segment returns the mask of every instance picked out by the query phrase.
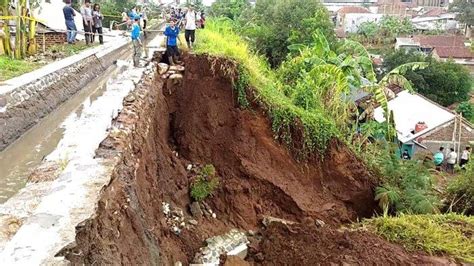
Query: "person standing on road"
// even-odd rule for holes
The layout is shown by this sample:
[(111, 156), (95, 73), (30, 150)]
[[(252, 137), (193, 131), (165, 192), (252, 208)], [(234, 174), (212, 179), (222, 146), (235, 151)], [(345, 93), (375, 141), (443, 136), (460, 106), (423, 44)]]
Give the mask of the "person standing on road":
[(447, 157), (447, 172), (453, 174), (454, 174), (454, 167), (456, 163), (457, 158), (457, 154), (454, 150), (454, 148), (450, 148), (450, 152)]
[(164, 34), (167, 38), (167, 49), (166, 51), (170, 65), (180, 64), (179, 60), (178, 62), (179, 52), (177, 44), (177, 39), (179, 35), (179, 28), (176, 24), (176, 20), (175, 19), (171, 19), (170, 21), (170, 25), (166, 27)]
[(192, 49), (194, 44), (195, 39), (196, 21), (196, 13), (195, 13), (193, 5), (190, 5), (187, 12), (186, 11), (185, 20), (185, 37), (188, 48)]
[(139, 62), (141, 55), (141, 47), (142, 45), (140, 37), (140, 24), (139, 26), (140, 18), (137, 16), (135, 16), (134, 21), (132, 27), (131, 36), (133, 47), (133, 62), (135, 67), (139, 67)]
[(471, 150), (471, 149), (468, 145), (462, 153), (460, 163), (460, 167), (464, 169), (466, 164), (468, 164), (470, 158)]
[(85, 35), (86, 44), (92, 43), (93, 39), (92, 30), (93, 25), (93, 21), (92, 10), (90, 6), (90, 0), (85, 0), (84, 4), (81, 8), (81, 13), (83, 20), (83, 24)]
[(442, 165), (444, 161), (444, 147), (440, 147), (438, 152), (435, 153), (433, 157), (434, 165), (435, 163), (436, 170), (441, 171)]
[(63, 12), (65, 20), (65, 22), (67, 30), (67, 42), (72, 45), (75, 41), (77, 30), (74, 20), (75, 15), (75, 11), (71, 6), (71, 0), (66, 0), (66, 4), (63, 8)]
[(94, 42), (95, 36), (96, 33), (100, 35), (98, 36), (100, 44), (103, 44), (103, 28), (102, 26), (103, 16), (100, 12), (100, 5), (96, 3), (95, 5), (94, 3), (93, 11), (92, 16), (93, 14), (93, 20), (94, 24), (93, 31), (94, 35), (92, 35), (92, 42)]

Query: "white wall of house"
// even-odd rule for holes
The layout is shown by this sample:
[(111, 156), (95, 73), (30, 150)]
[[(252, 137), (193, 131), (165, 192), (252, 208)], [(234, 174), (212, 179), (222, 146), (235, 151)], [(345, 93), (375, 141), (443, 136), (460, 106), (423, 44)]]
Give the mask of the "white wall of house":
[(344, 32), (355, 33), (357, 32), (360, 25), (364, 22), (374, 22), (378, 23), (384, 15), (382, 14), (357, 13), (347, 13), (349, 14), (345, 14), (345, 15), (342, 25)]
[(429, 17), (417, 17), (412, 19), (412, 22), (415, 28), (421, 30), (435, 30), (439, 29), (445, 31), (449, 30), (456, 29), (458, 28), (458, 24), (457, 20), (455, 20), (456, 15), (453, 13), (446, 13), (448, 14), (443, 14), (439, 16)]

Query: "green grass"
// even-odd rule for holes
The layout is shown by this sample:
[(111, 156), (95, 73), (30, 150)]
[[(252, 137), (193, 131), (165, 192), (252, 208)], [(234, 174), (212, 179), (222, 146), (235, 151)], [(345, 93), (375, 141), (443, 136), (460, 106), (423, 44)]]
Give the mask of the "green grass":
[(0, 81), (4, 81), (10, 79), (14, 77), (19, 76), (25, 73), (30, 72), (42, 66), (41, 65), (41, 64), (26, 61), (22, 60), (11, 59), (10, 57), (4, 56), (0, 56)]
[(406, 248), (413, 251), (422, 250), (434, 255), (446, 255), (454, 257), (465, 262), (474, 263), (474, 217), (454, 214), (413, 215), (402, 215), (395, 217), (381, 217), (369, 219), (362, 222), (362, 226), (390, 241), (403, 245)]
[(79, 42), (71, 45), (72, 44), (62, 44), (54, 45), (46, 49), (50, 52), (59, 52), (65, 55), (66, 56), (70, 56), (78, 53), (88, 48), (94, 47), (98, 45), (97, 39), (95, 43), (91, 45), (87, 45), (83, 42)]
[(193, 182), (191, 188), (191, 197), (197, 201), (201, 201), (212, 195), (215, 190), (219, 184), (219, 178), (216, 176), (216, 172), (214, 166), (209, 164), (204, 166), (200, 171)]
[[(292, 102), (283, 92), (283, 85), (263, 57), (252, 53), (247, 43), (233, 31), (231, 25), (227, 21), (219, 20), (209, 20), (206, 24), (206, 29), (198, 31), (198, 43), (194, 51), (199, 54), (206, 54), (231, 59), (235, 61), (239, 64), (239, 71), (246, 76), (245, 80), (249, 85), (247, 89), (251, 89), (257, 99), (268, 111), (269, 116), (272, 120), (272, 128), (275, 134), (275, 137), (280, 139), (296, 150), (301, 156), (313, 151), (324, 151), (330, 139), (337, 135), (337, 130), (334, 121), (322, 112), (312, 111), (307, 111), (302, 108), (295, 106)], [(301, 127), (304, 133), (302, 143), (295, 144), (293, 141), (300, 136), (295, 135), (295, 127)], [(235, 86), (239, 97), (239, 102), (245, 102), (242, 98), (242, 86)]]

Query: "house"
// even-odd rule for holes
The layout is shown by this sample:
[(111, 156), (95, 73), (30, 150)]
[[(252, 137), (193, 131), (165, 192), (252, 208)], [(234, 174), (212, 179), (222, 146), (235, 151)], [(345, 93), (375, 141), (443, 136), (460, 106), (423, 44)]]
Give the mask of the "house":
[(336, 13), (336, 25), (338, 26), (342, 26), (344, 23), (344, 21), (346, 14), (354, 13), (359, 14), (370, 14), (371, 12), (367, 9), (363, 7), (357, 6), (347, 6), (340, 8)]
[[(388, 106), (389, 110), (393, 111), (398, 140), (402, 145), (402, 150), (407, 149), (411, 155), (418, 153), (435, 153), (441, 145), (447, 149), (453, 147), (460, 148), (470, 145), (474, 142), (474, 126), (467, 121), (460, 118), (449, 110), (416, 93), (412, 94), (405, 90), (398, 92), (395, 98), (388, 102)], [(382, 107), (377, 107), (374, 112), (374, 117), (377, 122), (381, 123), (385, 121)]]
[(438, 8), (433, 8), (422, 14), (411, 19), (414, 27), (418, 30), (440, 30), (445, 31), (454, 30), (458, 28), (458, 23), (456, 19), (456, 13), (448, 12), (445, 8), (437, 7)]
[(368, 8), (371, 12), (376, 13), (377, 13), (377, 0), (323, 0), (322, 2), (325, 7), (331, 12), (336, 12), (342, 8), (343, 7), (347, 7), (351, 6), (356, 7), (364, 7)]
[(378, 0), (377, 3), (379, 13), (386, 14), (410, 15), (412, 10), (421, 7), (440, 7), (447, 6), (449, 0)]
[(474, 67), (474, 54), (465, 43), (465, 40), (463, 36), (451, 35), (427, 36), (423, 36), (415, 36), (411, 38), (396, 38), (395, 48), (398, 49), (415, 50), (423, 52), (426, 54), (431, 54), (435, 58), (444, 61), (452, 59), (457, 63), (465, 65), (470, 67)]
[(432, 52), (432, 56), (437, 59), (441, 61), (453, 60), (455, 62), (467, 66), (473, 70), (474, 66), (474, 54), (468, 47), (464, 46), (462, 47), (435, 47)]

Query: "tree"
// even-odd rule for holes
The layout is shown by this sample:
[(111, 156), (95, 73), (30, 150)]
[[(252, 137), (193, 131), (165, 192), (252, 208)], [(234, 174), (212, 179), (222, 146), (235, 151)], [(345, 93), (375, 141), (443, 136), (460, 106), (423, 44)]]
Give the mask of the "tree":
[(474, 24), (474, 2), (471, 0), (454, 0), (452, 4), (450, 4), (449, 9), (451, 11), (458, 12), (457, 18), (460, 22), (465, 24), (466, 26), (466, 33), (467, 35), (467, 30), (471, 28)]
[(467, 101), (459, 104), (459, 105), (456, 109), (457, 112), (462, 114), (462, 116), (470, 121), (474, 121), (474, 104)]
[(451, 62), (439, 62), (432, 58), (417, 52), (406, 52), (403, 50), (398, 50), (390, 53), (384, 57), (384, 68), (386, 73), (400, 65), (412, 62), (426, 62), (430, 64), (427, 68), (414, 71), (410, 70), (404, 76), (413, 84), (414, 90), (434, 101), (444, 106), (448, 106), (454, 103), (464, 101), (468, 99), (472, 84), (472, 79), (467, 69), (461, 65)]
[(272, 66), (277, 66), (286, 58), (289, 51), (288, 46), (295, 44), (311, 44), (313, 35), (317, 30), (321, 31), (333, 47), (336, 42), (333, 26), (326, 9), (318, 1), (308, 0), (288, 0), (284, 1), (264, 0), (258, 0), (254, 9), (246, 15), (241, 33), (253, 40), (255, 48), (267, 57)]
[(211, 6), (211, 11), (210, 11), (212, 16), (218, 17), (220, 16), (229, 18), (233, 20), (237, 20), (240, 16), (244, 10), (248, 9), (250, 6), (250, 4), (248, 0), (216, 0)]
[(367, 40), (374, 40), (376, 37), (378, 33), (379, 28), (376, 22), (375, 22), (372, 21), (362, 22), (358, 29), (358, 34), (360, 34), (364, 36)]

